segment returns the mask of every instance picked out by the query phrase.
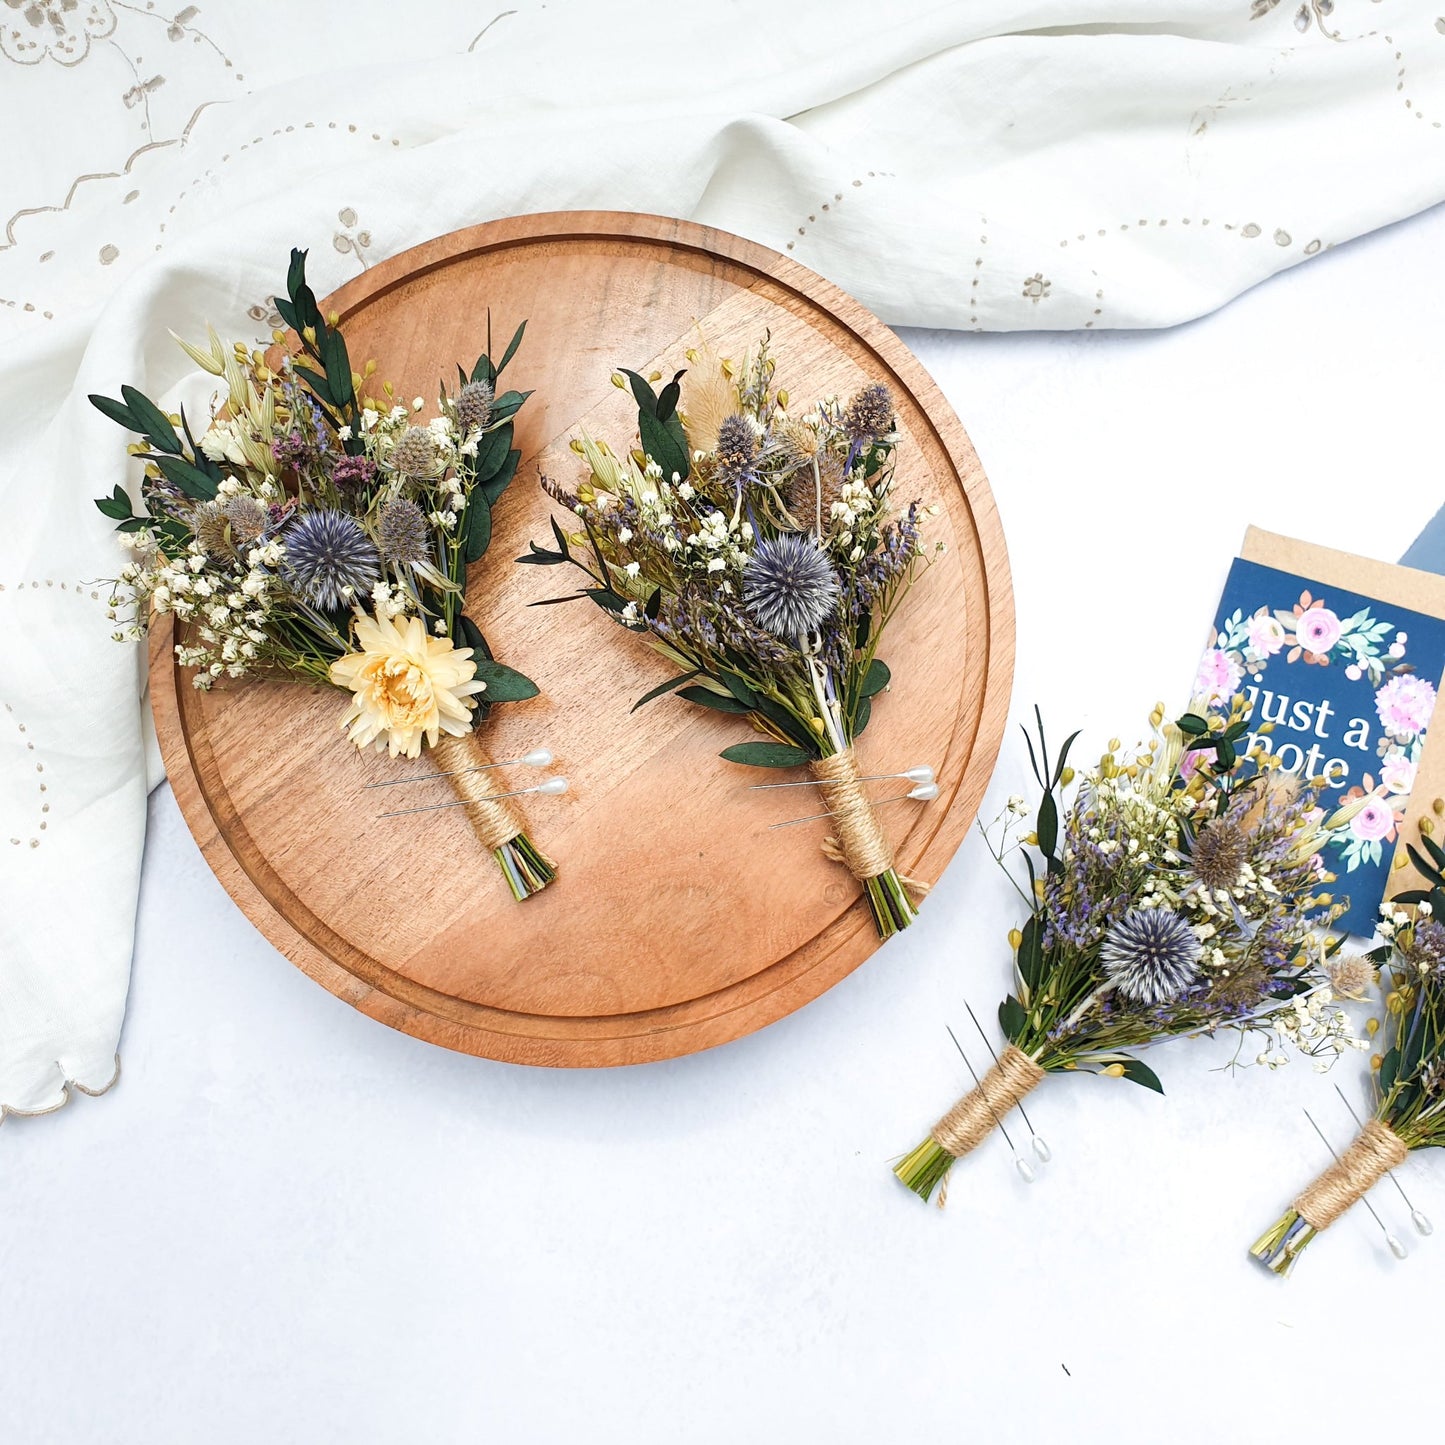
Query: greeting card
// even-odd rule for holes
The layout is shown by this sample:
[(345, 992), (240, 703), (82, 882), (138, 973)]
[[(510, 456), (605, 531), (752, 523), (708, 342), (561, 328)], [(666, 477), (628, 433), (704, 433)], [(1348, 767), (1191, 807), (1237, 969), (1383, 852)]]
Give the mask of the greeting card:
[(1406, 819), (1415, 803), (1445, 657), (1445, 590), (1437, 577), (1359, 559), (1251, 530), (1243, 555), (1232, 565), (1192, 689), (1198, 707), (1216, 707), (1239, 694), (1248, 701), (1247, 730), (1237, 749), (1283, 771), (1323, 781), (1320, 803), (1328, 811), (1348, 809), (1348, 825), (1333, 832), (1319, 867), (1335, 875), (1334, 892), (1350, 900), (1339, 926), (1362, 937), (1372, 935)]

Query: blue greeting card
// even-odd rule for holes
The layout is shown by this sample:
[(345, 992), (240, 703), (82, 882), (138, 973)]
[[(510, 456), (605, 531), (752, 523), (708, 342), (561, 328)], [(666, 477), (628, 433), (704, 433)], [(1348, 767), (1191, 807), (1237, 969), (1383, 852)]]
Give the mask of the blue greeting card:
[[(1326, 781), (1322, 804), (1329, 811), (1353, 799), (1365, 799), (1331, 846), (1322, 864), (1338, 877), (1333, 891), (1351, 902), (1339, 926), (1355, 935), (1372, 935), (1415, 785), (1445, 657), (1445, 620), (1243, 558), (1231, 568), (1214, 624), (1214, 634), (1201, 659), (1193, 687), (1196, 706), (1228, 706), (1230, 697), (1242, 693), (1251, 703), (1246, 751), (1257, 743), (1281, 758), (1285, 769)], [(1274, 725), (1267, 735), (1256, 730), (1265, 723)]]

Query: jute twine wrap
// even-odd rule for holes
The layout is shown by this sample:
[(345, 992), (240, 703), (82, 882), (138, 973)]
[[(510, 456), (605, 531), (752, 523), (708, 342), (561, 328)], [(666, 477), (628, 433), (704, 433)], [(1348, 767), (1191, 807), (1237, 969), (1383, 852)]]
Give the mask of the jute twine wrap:
[(844, 863), (858, 881), (866, 881), (887, 872), (893, 865), (893, 856), (862, 783), (856, 754), (849, 748), (834, 755), (813, 761), (810, 768), (819, 782), (826, 806), (834, 815), (835, 838), (824, 843), (824, 852), (831, 858)]
[(1371, 1118), (1355, 1140), (1336, 1161), (1294, 1201), (1294, 1210), (1318, 1232), (1326, 1229), (1356, 1202), (1391, 1169), (1403, 1163), (1408, 1156), (1408, 1148), (1387, 1126)]
[[(492, 773), (463, 772), (449, 779), (458, 797), (472, 805), (465, 810), (479, 841), (487, 851), (492, 852), (523, 833), (526, 826), (509, 801), (498, 801), (490, 797)], [(458, 738), (443, 735), (432, 750), (433, 759), (441, 772), (482, 766), (490, 761), (473, 732)]]
[(959, 1101), (931, 1130), (931, 1137), (950, 1155), (961, 1157), (974, 1149), (997, 1127), (1000, 1120), (1045, 1078), (1045, 1071), (1013, 1044), (1007, 1044), (995, 1064), (983, 1075), (977, 1087)]

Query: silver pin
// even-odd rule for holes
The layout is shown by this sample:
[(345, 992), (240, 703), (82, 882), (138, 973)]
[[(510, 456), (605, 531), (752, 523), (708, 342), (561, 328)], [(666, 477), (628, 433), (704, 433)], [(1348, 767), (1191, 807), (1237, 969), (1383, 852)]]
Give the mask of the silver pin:
[[(909, 793), (873, 802), (874, 808), (893, 803), (911, 800), (930, 801), (938, 797), (940, 790), (936, 784), (926, 783), (915, 787)], [(829, 811), (818, 814), (777, 823), (770, 825), (770, 830), (784, 828), (825, 818), (836, 816), (836, 812)]]
[[(1387, 1174), (1406, 1206), (1411, 1211), (1410, 1216), (1416, 1232), (1422, 1236), (1430, 1236), (1433, 1232), (1433, 1224), (1425, 1214), (1414, 1206), (1392, 1170), (1387, 1170)], [(1335, 1090), (1358, 1126), (1363, 1127), (1363, 1122), (1338, 1084), (1334, 1083)]]
[[(1052, 1157), (1051, 1151), (1045, 1140), (1036, 1132), (1021, 1101), (1015, 1104), (1031, 1134), (1031, 1148), (1041, 1163), (1048, 1163)], [(999, 1057), (970, 1004), (965, 998), (965, 1007), (978, 1032), (996, 1065), (1000, 1062)]]
[(365, 784), (363, 790), (367, 790), (422, 782), (510, 766), (543, 767), (553, 763), (553, 754), (547, 748), (538, 748), (517, 759), (495, 762), (444, 772), (435, 772), (402, 779), (387, 780)]
[[(935, 782), (935, 774), (933, 769), (925, 764), (899, 772), (886, 774), (862, 776), (859, 781), (891, 780), (896, 779), (910, 781), (917, 784), (929, 784)], [(822, 780), (816, 779), (803, 780), (766, 784), (748, 785), (748, 790), (766, 790), (810, 786), (823, 786)]]
[[(1015, 1167), (1026, 1183), (1033, 1183), (1036, 1177), (1035, 1171), (1025, 1158), (1020, 1154), (1000, 1117), (986, 1094), (983, 1095), (985, 1102), (1014, 1157)], [(950, 1026), (945, 1026), (978, 1089), (982, 1091), (981, 1080)]]
[(568, 780), (564, 777), (556, 777), (531, 787), (491, 795), (478, 799), (459, 799), (443, 803), (392, 811), (378, 815), (378, 819), (396, 817), (457, 807), (471, 806), (475, 803), (500, 801), (509, 798), (531, 794), (546, 796), (559, 796), (568, 790)]
[[(1396, 1259), (1403, 1260), (1409, 1255), (1405, 1246), (1387, 1227), (1378, 1213), (1366, 1197), (1361, 1196), (1361, 1200), (1381, 1230), (1388, 1248)], [(1308, 1110), (1303, 1108), (1306, 1117), (1336, 1162), (1340, 1162), (1340, 1157)]]

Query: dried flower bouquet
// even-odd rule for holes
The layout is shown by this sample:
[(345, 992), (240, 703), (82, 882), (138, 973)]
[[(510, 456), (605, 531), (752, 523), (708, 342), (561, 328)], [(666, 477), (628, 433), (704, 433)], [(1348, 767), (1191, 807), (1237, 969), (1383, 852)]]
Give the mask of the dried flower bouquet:
[[(1369, 1189), (1413, 1151), (1445, 1145), (1445, 922), (1445, 850), (1433, 839), (1433, 821), (1424, 818), (1420, 824), (1419, 849), (1407, 844), (1408, 856), (1427, 886), (1402, 892), (1384, 906), (1379, 930), (1386, 943), (1355, 960), (1357, 968), (1387, 972), (1390, 985), (1385, 1001), (1385, 1051), (1374, 1059), (1376, 1108), (1353, 1143), (1337, 1159), (1252, 1246), (1251, 1253), (1273, 1272), (1287, 1277), (1305, 1247), (1367, 1193)], [(1416, 1227), (1428, 1233), (1428, 1223), (1416, 1212)], [(1437, 815), (1445, 806), (1436, 802)]]
[(1136, 1051), (1173, 1037), (1230, 1031), (1264, 1040), (1256, 1061), (1278, 1067), (1292, 1045), (1326, 1069), (1346, 1047), (1365, 1047), (1334, 1000), (1337, 947), (1321, 934), (1343, 911), (1328, 891), (1322, 855), (1330, 835), (1348, 821), (1349, 808), (1324, 819), (1315, 787), (1286, 774), (1258, 747), (1248, 759), (1238, 754), (1248, 708), (1240, 697), (1229, 714), (1188, 714), (1168, 724), (1161, 705), (1152, 716), (1154, 740), (1133, 757), (1120, 757), (1117, 739), (1066, 799), (1074, 775), (1066, 760), (1075, 736), (1051, 759), (1041, 722), (1029, 753), (1042, 794), (1031, 834), (1019, 840), (1013, 831), (1029, 810), (1015, 797), (998, 820), (993, 855), (1004, 868), (1015, 851), (1025, 860), (1027, 887), (1009, 874), (1030, 913), (1023, 927), (1010, 933), (1017, 984), (998, 1010), (1006, 1044), (996, 1064), (894, 1169), (900, 1180), (926, 1200), (960, 1156), (975, 1148), (1013, 1107), (1050, 1073), (1089, 1073), (1124, 1078), (1162, 1093), (1162, 1085)]
[(692, 704), (749, 720), (765, 739), (727, 747), (725, 760), (767, 768), (810, 767), (837, 833), (824, 848), (862, 883), (878, 933), (885, 938), (915, 920), (915, 907), (866, 792), (854, 749), (891, 674), (878, 654), (882, 634), (928, 557), (919, 538), (923, 510), (917, 501), (896, 512), (892, 498), (896, 437), (891, 396), (883, 384), (867, 385), (850, 400), (828, 398), (796, 411), (774, 384), (775, 367), (766, 338), (736, 367), (704, 346), (688, 352), (689, 367), (655, 392), (651, 380), (629, 370), (613, 378), (637, 400), (640, 444), (620, 454), (585, 434), (571, 443), (586, 469), (575, 490), (547, 478), (543, 485), (572, 515), (572, 530), (553, 524), (556, 548), (533, 545), (522, 563), (576, 565), (590, 584), (555, 603), (587, 596), (682, 669), (637, 705), (672, 692)]
[(222, 678), (287, 677), (334, 686), (351, 694), (340, 723), (357, 746), (417, 759), (425, 743), (453, 781), (476, 831), (519, 899), (538, 891), (554, 877), (553, 864), (533, 845), (516, 811), (477, 782), (487, 763), (474, 735), (492, 705), (537, 695), (533, 682), (494, 660), (480, 629), (465, 612), (467, 569), (486, 553), (493, 507), (515, 474), (520, 454), (511, 447), (514, 418), (527, 394), (496, 394), (497, 379), (522, 342), (524, 322), (497, 364), (485, 354), (439, 398), (437, 416), (419, 425), (410, 407), (358, 395), (375, 364), (355, 375), (341, 330), (322, 315), (305, 277), (305, 252), (292, 251), (285, 296), (275, 301), (299, 348), (275, 365), (240, 342), (228, 349), (211, 330), (206, 348), (180, 343), (194, 362), (224, 385), (219, 405), (198, 438), (184, 412), (171, 418), (132, 386), (121, 387), (121, 399), (91, 396), (98, 410), (142, 439), (129, 450), (145, 463), (138, 515), (124, 487), (97, 502), (134, 553), (115, 585), (110, 615), (121, 623), (116, 640), (141, 638), (152, 612), (176, 617), (178, 660), (203, 690)]

